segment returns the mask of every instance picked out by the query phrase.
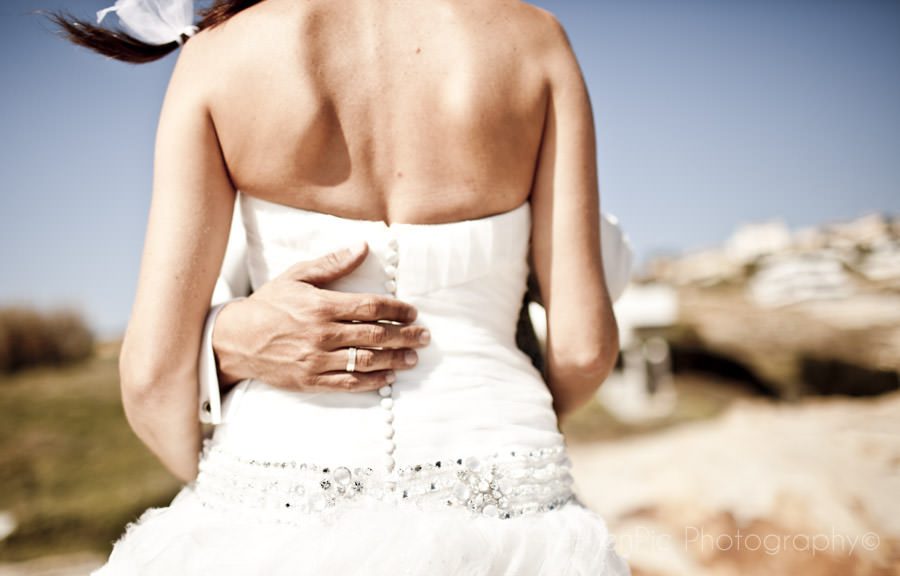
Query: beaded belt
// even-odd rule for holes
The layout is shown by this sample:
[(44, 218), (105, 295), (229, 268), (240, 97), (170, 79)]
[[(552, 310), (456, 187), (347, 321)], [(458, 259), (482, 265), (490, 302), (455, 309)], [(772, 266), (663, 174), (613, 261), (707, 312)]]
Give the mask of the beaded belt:
[(455, 507), (467, 509), (473, 513), (504, 519), (530, 513), (552, 510), (578, 498), (572, 492), (571, 462), (563, 446), (530, 450), (512, 450), (481, 457), (471, 456), (397, 467), (392, 475), (375, 474), (372, 467), (323, 466), (293, 461), (267, 461), (245, 458), (231, 453), (207, 439), (204, 444), (194, 488), (203, 506), (215, 508), (238, 508), (273, 512), (278, 519), (289, 521), (292, 517), (347, 506), (364, 506), (374, 500), (401, 503), (408, 502), (422, 509), (433, 507)]

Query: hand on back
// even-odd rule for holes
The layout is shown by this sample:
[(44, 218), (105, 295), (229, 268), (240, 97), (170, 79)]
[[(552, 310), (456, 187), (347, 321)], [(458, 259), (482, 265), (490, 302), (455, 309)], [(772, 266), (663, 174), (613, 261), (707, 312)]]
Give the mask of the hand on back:
[[(368, 252), (367, 244), (361, 243), (357, 249), (339, 250), (313, 260), (299, 262), (261, 287), (248, 298), (229, 303), (219, 312), (213, 334), (213, 343), (222, 387), (226, 387), (244, 379), (255, 378), (274, 386), (307, 391), (366, 391), (375, 389), (395, 381), (395, 370), (413, 367), (417, 361), (416, 349), (429, 343), (429, 334), (423, 326), (412, 324), (418, 313), (413, 306), (386, 294), (349, 293), (318, 288), (349, 273), (361, 264)], [(346, 372), (350, 347), (358, 347), (354, 372)]]

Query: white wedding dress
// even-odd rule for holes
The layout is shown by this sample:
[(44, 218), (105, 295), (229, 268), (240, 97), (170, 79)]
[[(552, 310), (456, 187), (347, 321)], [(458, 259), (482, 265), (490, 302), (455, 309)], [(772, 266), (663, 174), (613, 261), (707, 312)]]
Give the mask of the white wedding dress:
[(418, 308), (416, 323), (429, 327), (432, 337), (413, 369), (398, 370), (396, 383), (379, 391), (307, 393), (276, 388), (256, 379), (240, 382), (222, 401), (222, 421), (204, 447), (197, 481), (183, 488), (168, 507), (149, 510), (129, 526), (96, 576), (153, 574), (268, 575), (576, 575), (619, 576), (631, 573), (615, 549), (604, 519), (583, 505), (574, 494), (564, 439), (557, 427), (551, 396), (541, 376), (515, 342), (517, 319), (526, 287), (531, 221), (529, 204), (485, 218), (441, 224), (411, 224), (351, 219), (282, 205), (239, 194), (240, 210), (247, 236), (249, 274), (254, 290), (298, 261), (317, 257), (361, 238), (369, 243), (369, 254), (356, 271), (325, 287), (342, 291), (392, 294)]

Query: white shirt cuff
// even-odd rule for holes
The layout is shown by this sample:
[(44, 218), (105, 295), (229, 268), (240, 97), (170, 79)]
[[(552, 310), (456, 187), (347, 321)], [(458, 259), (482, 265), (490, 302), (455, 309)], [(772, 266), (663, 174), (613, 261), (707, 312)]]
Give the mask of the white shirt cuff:
[(216, 318), (221, 309), (229, 303), (243, 299), (242, 296), (213, 306), (207, 314), (203, 332), (199, 362), (199, 422), (215, 425), (222, 424), (222, 404), (220, 390), (220, 385), (213, 347), (212, 336)]

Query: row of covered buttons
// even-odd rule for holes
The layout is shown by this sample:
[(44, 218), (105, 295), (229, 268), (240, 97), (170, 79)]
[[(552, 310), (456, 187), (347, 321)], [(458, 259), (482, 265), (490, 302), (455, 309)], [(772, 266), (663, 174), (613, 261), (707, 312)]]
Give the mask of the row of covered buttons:
[(391, 236), (388, 242), (388, 251), (386, 255), (387, 264), (385, 266), (384, 270), (388, 278), (385, 282), (385, 287), (392, 295), (396, 296), (397, 283), (396, 281), (397, 265), (399, 260), (398, 243), (396, 237)]
[[(384, 432), (384, 465), (387, 473), (391, 474), (395, 468), (395, 460), (393, 454), (396, 447), (394, 440), (393, 387), (389, 385), (385, 385), (378, 390), (385, 423)], [(396, 237), (391, 236), (388, 241), (388, 248), (386, 256), (386, 263), (384, 268), (387, 278), (384, 285), (388, 292), (396, 297), (397, 283), (396, 276), (399, 259), (398, 244)]]

